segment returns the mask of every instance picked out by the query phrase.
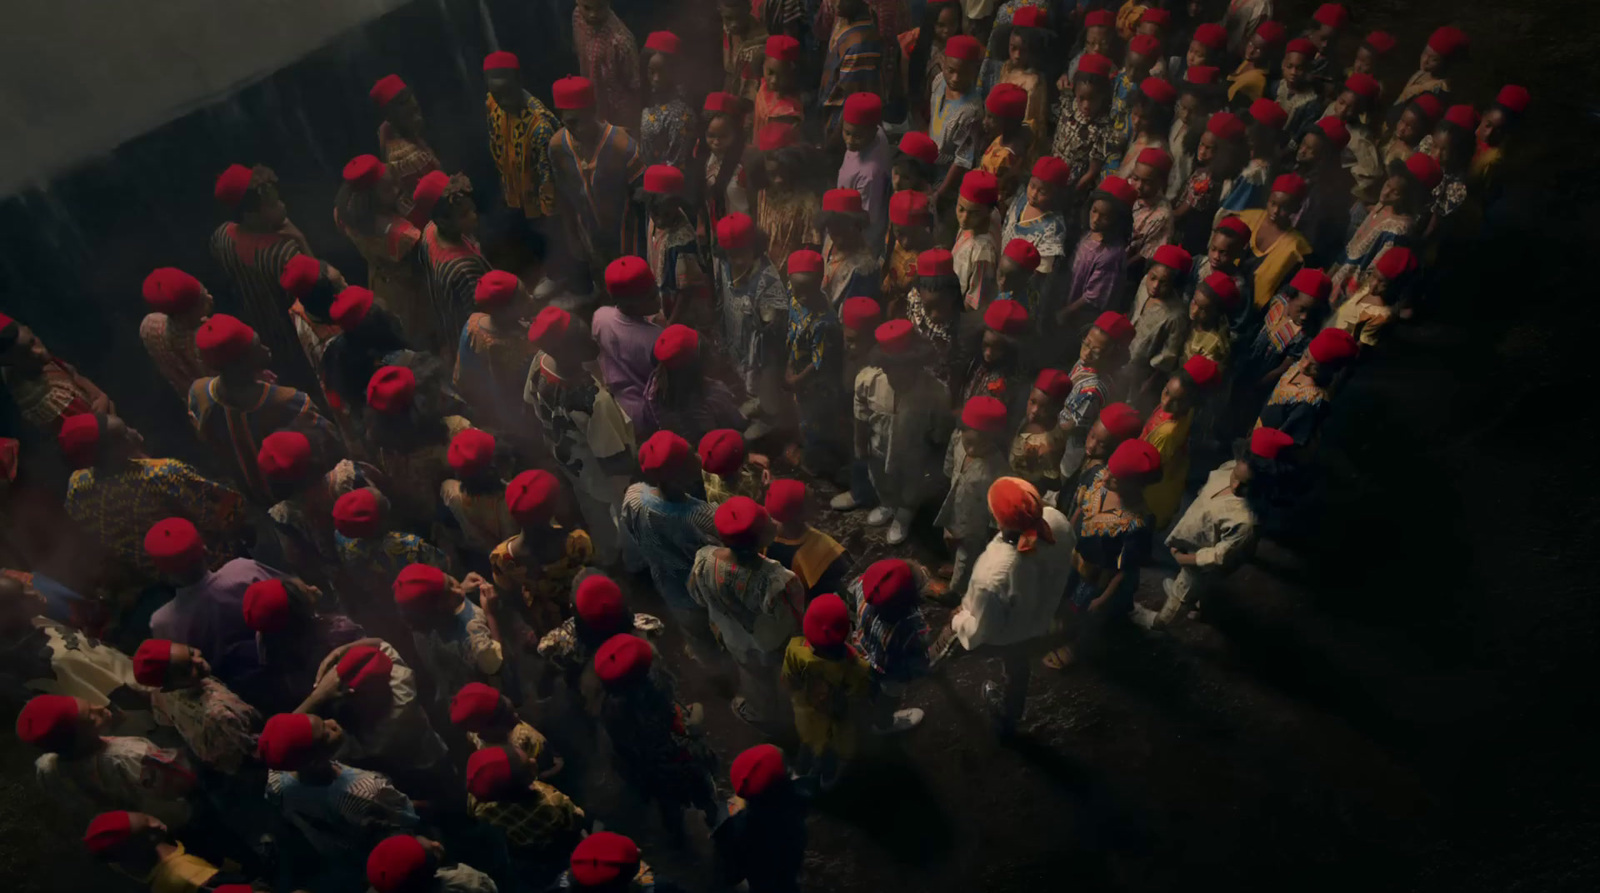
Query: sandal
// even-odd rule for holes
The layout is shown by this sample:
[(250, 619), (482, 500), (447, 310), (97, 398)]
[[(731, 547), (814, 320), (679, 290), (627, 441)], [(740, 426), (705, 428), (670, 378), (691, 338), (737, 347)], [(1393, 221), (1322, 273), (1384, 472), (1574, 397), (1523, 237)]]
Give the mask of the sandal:
[(1073, 664), (1074, 656), (1070, 647), (1063, 645), (1049, 652), (1042, 660), (1042, 664), (1048, 669), (1059, 672), (1065, 671)]

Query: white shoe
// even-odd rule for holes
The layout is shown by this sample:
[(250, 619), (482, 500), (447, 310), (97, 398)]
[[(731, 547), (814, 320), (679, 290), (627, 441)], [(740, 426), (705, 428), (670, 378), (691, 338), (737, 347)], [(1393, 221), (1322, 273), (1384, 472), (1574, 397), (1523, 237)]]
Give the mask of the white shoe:
[(849, 490), (845, 490), (832, 498), (829, 504), (831, 509), (838, 511), (850, 511), (860, 507), (860, 504)]
[(901, 545), (909, 538), (909, 520), (902, 520), (902, 516), (896, 513), (886, 535), (886, 542), (891, 545)]
[(1134, 605), (1130, 611), (1129, 618), (1135, 625), (1145, 629), (1153, 629), (1156, 624), (1158, 617), (1157, 613), (1141, 605)]
[(917, 727), (925, 717), (925, 711), (920, 708), (907, 708), (896, 711), (893, 716), (893, 720), (889, 732), (895, 733), (908, 731)]
[(1164, 593), (1170, 598), (1176, 598), (1175, 582), (1175, 578), (1168, 578), (1161, 581), (1161, 587)]
[(869, 512), (866, 520), (868, 525), (873, 526), (881, 526), (890, 522), (895, 516), (893, 511), (887, 507), (883, 506), (878, 506)]

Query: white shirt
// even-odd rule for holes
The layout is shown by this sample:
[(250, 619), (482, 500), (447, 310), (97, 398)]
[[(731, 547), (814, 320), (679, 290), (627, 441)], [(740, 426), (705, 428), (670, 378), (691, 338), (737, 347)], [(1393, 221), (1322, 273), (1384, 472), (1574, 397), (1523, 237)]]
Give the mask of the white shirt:
[(964, 648), (971, 650), (984, 645), (1010, 645), (1047, 634), (1066, 588), (1074, 539), (1065, 515), (1046, 505), (1043, 516), (1056, 538), (1053, 544), (1040, 539), (1035, 549), (1024, 555), (1000, 533), (991, 540), (973, 566), (971, 579), (958, 611), (952, 616), (951, 625)]
[[(356, 765), (375, 759), (393, 768), (410, 769), (426, 769), (439, 763), (447, 754), (446, 745), (435, 731), (417, 699), (415, 675), (392, 646), (384, 641), (375, 646), (393, 662), (389, 682), (392, 701), (390, 712), (368, 728), (360, 728), (353, 724), (345, 726), (345, 737), (336, 758), (341, 762)], [(337, 662), (330, 664), (316, 682), (337, 671)]]

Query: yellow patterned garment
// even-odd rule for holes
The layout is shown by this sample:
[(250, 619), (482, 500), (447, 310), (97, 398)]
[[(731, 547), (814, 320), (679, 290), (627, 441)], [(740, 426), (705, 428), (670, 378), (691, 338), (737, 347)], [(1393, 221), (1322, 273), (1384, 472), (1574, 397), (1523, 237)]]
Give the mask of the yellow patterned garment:
[(205, 539), (213, 565), (236, 555), (239, 535), (244, 524), (244, 496), (232, 487), (206, 478), (190, 465), (173, 459), (135, 459), (119, 470), (85, 469), (74, 472), (69, 481), (65, 504), (68, 515), (110, 552), (132, 576), (152, 580), (156, 573), (143, 549), (143, 538), (153, 524), (168, 517), (183, 517), (194, 523)]
[[(530, 612), (527, 619), (536, 634), (540, 636), (560, 625), (570, 601), (573, 582), (577, 575), (594, 560), (594, 547), (589, 535), (583, 530), (566, 531), (560, 558), (538, 567), (526, 566), (512, 554), (511, 544), (515, 538), (509, 539), (497, 546), (490, 555), (493, 583), (501, 592), (520, 593)], [(562, 536), (562, 528), (552, 523), (552, 536)]]
[(536, 98), (525, 93), (526, 104), (514, 118), (502, 110), (491, 94), (486, 100), (490, 150), (501, 178), (506, 206), (523, 210), (525, 217), (553, 216), (555, 210), (555, 193), (548, 147), (558, 128), (554, 115)]

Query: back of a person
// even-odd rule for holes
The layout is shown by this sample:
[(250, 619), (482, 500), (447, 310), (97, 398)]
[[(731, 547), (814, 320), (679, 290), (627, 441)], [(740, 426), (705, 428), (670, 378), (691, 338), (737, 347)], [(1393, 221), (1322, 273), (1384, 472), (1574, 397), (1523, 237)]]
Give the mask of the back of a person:
[(372, 773), (335, 763), (336, 774), (328, 785), (313, 785), (302, 782), (294, 773), (275, 771), (268, 773), (267, 796), (276, 802), (286, 820), (299, 830), (309, 844), (323, 856), (333, 858), (349, 858), (358, 853), (364, 853), (369, 834), (365, 827), (352, 821), (342, 808), (346, 799), (355, 797), (354, 792), (364, 785)]
[(690, 575), (689, 584), (692, 596), (705, 606), (725, 645), (736, 657), (750, 651), (776, 653), (799, 629), (799, 618), (804, 606), (787, 603), (788, 591), (795, 575), (776, 561), (758, 554), (753, 561), (736, 561), (719, 553), (727, 551), (718, 546), (706, 546), (697, 553)]
[(150, 626), (153, 637), (186, 643), (197, 648), (210, 657), (215, 673), (226, 682), (234, 675), (256, 667), (259, 663), (256, 653), (254, 632), (244, 621), (243, 606), (245, 591), (251, 584), (281, 576), (251, 559), (237, 558), (228, 562), (193, 586), (186, 587), (151, 615)]
[(682, 588), (699, 549), (715, 541), (711, 507), (702, 500), (686, 497), (677, 501), (668, 500), (647, 483), (636, 483), (629, 488), (625, 496), (623, 508), (624, 521), (650, 568), (652, 576), (658, 587)]

